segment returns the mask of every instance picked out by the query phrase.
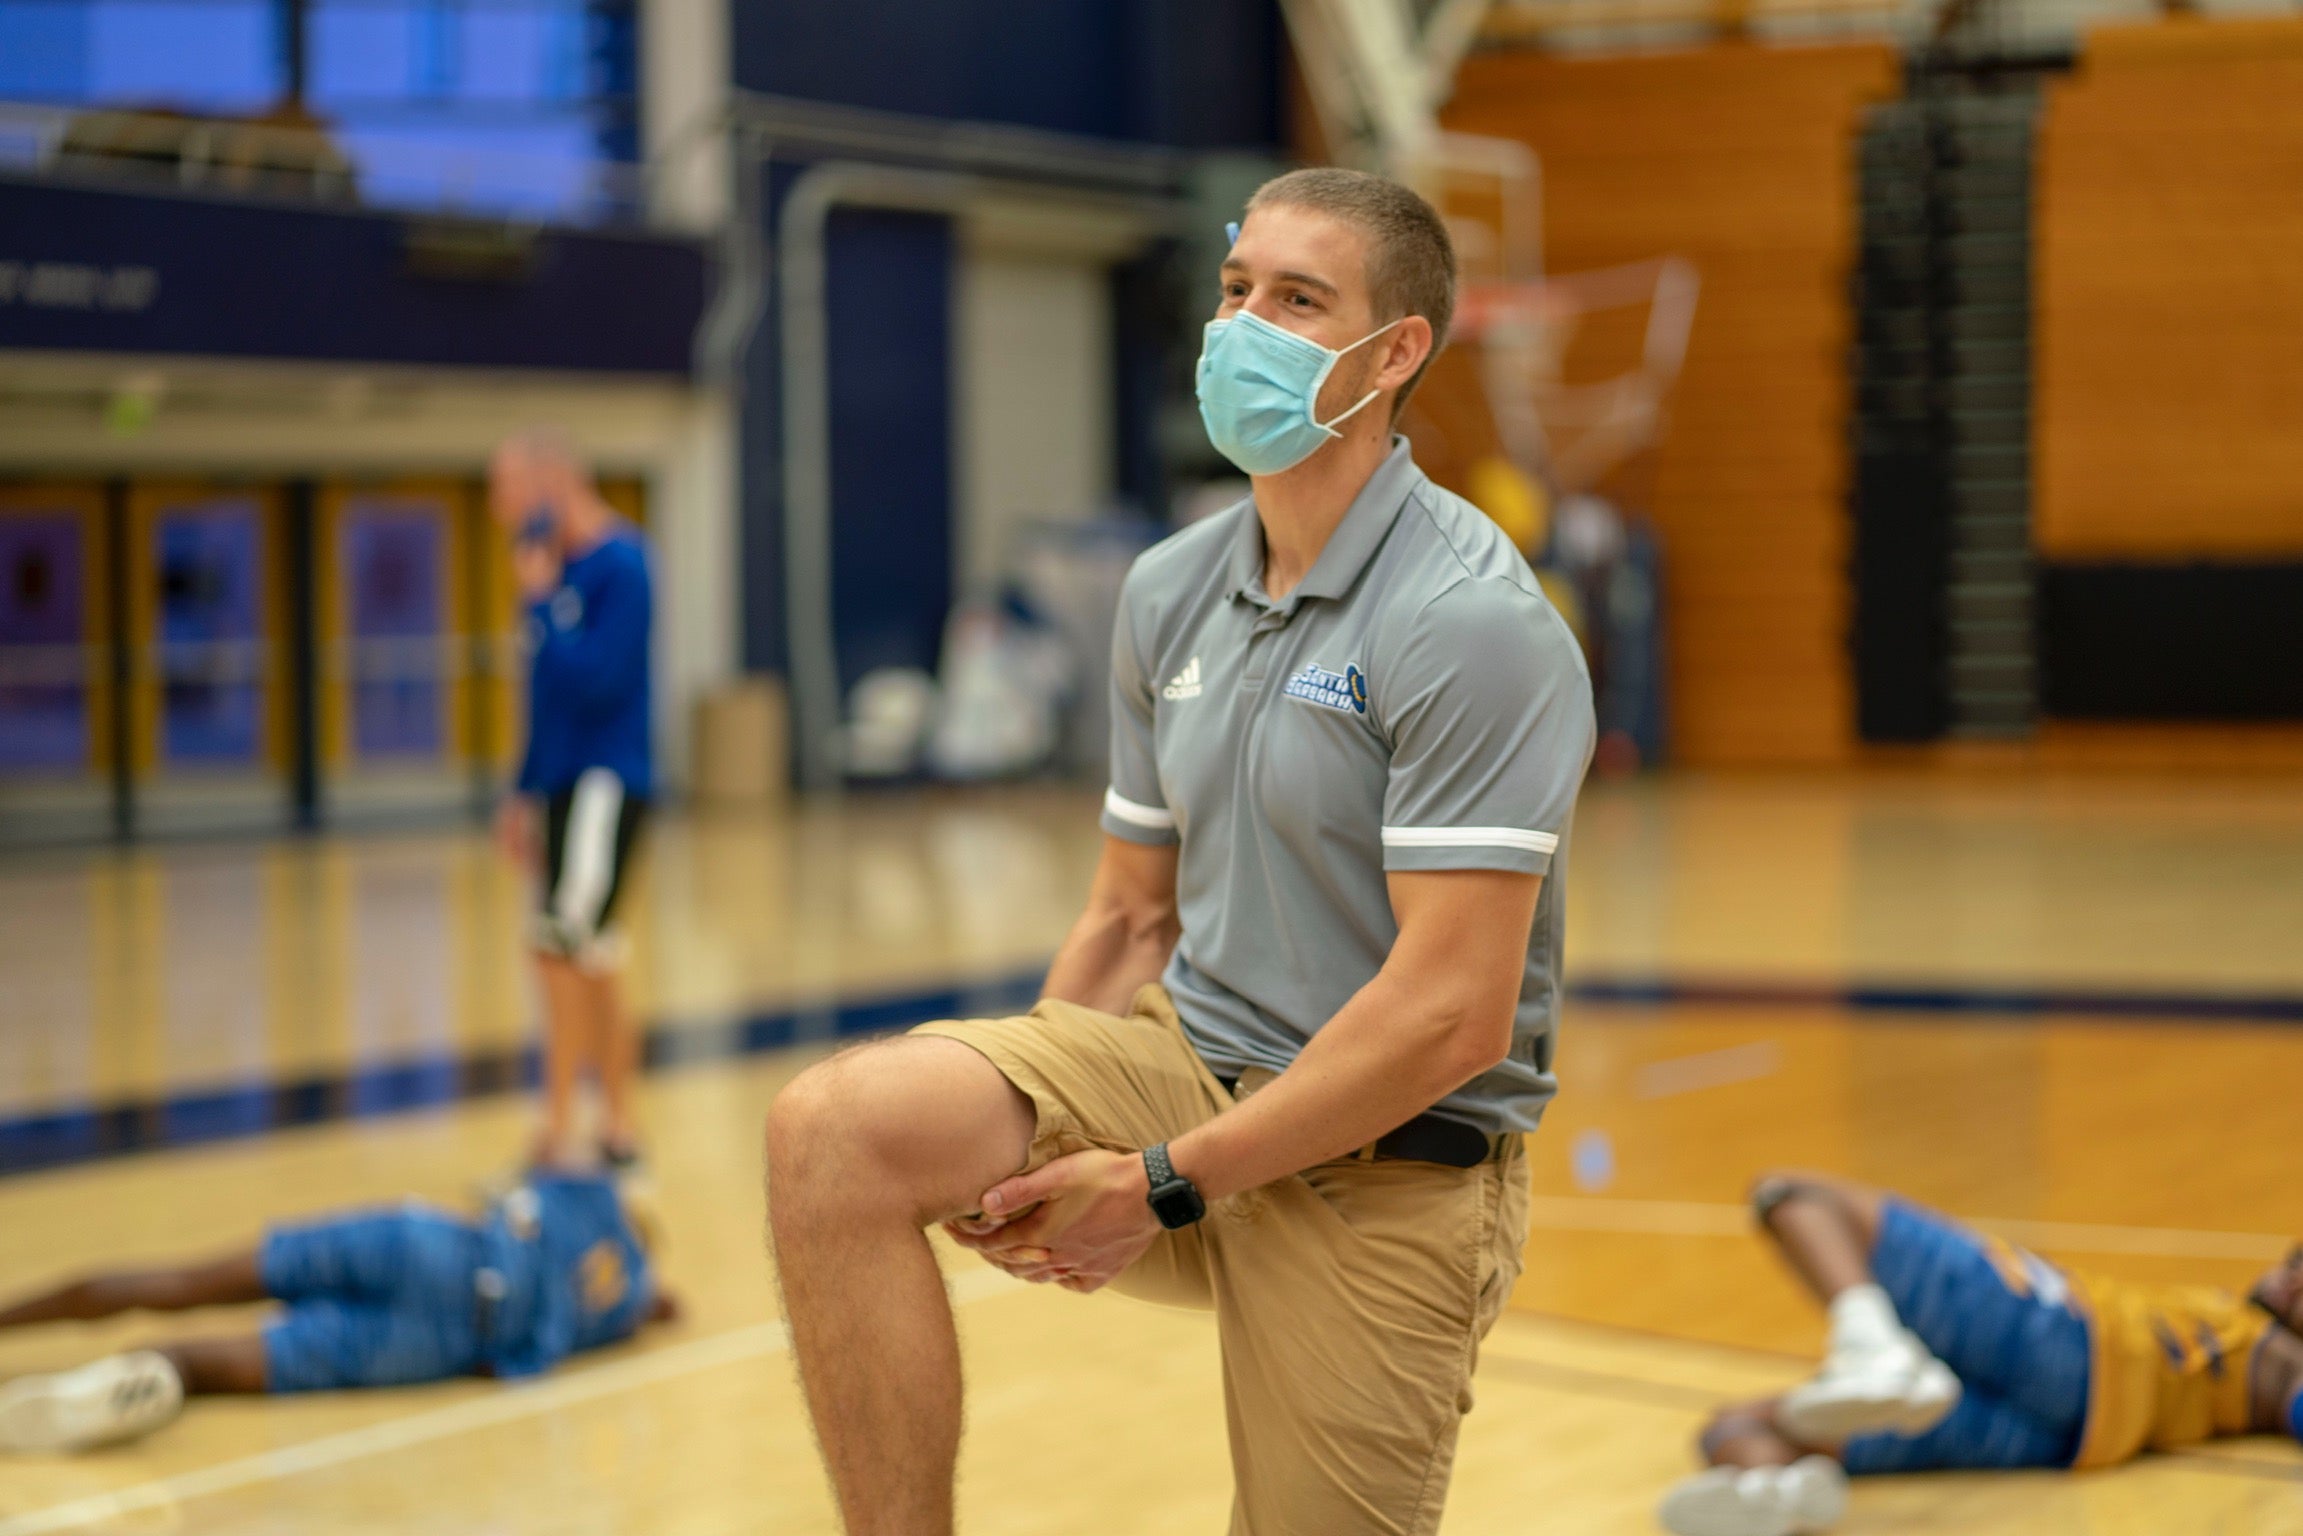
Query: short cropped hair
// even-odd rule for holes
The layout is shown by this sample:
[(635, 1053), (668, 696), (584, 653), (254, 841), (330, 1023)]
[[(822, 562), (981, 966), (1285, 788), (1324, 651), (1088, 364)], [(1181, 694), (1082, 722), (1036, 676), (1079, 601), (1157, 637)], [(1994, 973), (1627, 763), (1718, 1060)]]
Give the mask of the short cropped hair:
[(1393, 407), (1394, 420), (1446, 342), (1451, 325), (1457, 280), (1457, 260), (1443, 219), (1426, 199), (1402, 184), (1368, 173), (1335, 166), (1294, 170), (1264, 183), (1249, 199), (1248, 212), (1271, 205), (1297, 206), (1328, 214), (1356, 227), (1368, 238), (1367, 279), (1376, 315), (1386, 323), (1411, 314), (1426, 318), (1434, 335), (1431, 351), (1421, 368), (1400, 388)]
[(558, 426), (535, 424), (522, 428), (502, 441), (498, 449), (500, 453), (516, 456), (528, 465), (560, 472), (578, 478), (589, 476), (590, 468), (585, 456), (569, 434)]

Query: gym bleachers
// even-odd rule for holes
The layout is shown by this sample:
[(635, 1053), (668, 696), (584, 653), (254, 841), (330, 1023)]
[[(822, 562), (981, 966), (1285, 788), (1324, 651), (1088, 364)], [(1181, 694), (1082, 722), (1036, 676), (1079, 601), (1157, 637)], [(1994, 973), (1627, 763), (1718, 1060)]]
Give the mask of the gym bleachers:
[(1703, 296), (1655, 473), (1651, 509), (1664, 541), (1673, 756), (1686, 765), (1830, 764), (1850, 757), (1856, 739), (1847, 661), (1848, 283), (1855, 245), (1854, 139), (1864, 106), (1896, 90), (1897, 60), (1886, 46), (1740, 47), (1583, 61), (1523, 52), (1477, 56), (1465, 64), (1445, 120), (1452, 129), (1519, 139), (1535, 147), (1545, 168), (1546, 267), (1560, 273), (1678, 253), (1695, 261)]
[(1863, 239), (1856, 308), (1853, 657), (1860, 731), (1867, 743), (2026, 738), (2034, 730), (2036, 670), (2029, 516), (2029, 227), (2035, 86), (2028, 79), (1977, 81), (1949, 72), (1920, 79), (1906, 98), (1878, 105), (1867, 116), (1862, 148)]

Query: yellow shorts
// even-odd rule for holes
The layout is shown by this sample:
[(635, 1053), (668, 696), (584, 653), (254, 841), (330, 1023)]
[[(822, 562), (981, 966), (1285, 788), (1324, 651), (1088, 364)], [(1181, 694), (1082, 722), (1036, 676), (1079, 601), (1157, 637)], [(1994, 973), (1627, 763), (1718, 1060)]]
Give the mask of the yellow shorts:
[[(1217, 1204), (1199, 1225), (1163, 1235), (1113, 1286), (1142, 1300), (1214, 1310), (1220, 1331), (1235, 1489), (1234, 1536), (1337, 1536), (1432, 1532), (1438, 1527), (1479, 1343), (1498, 1316), (1521, 1268), (1529, 1186), (1521, 1137), (1508, 1136), (1488, 1162), (1467, 1170), (1419, 1162), (1340, 1159)], [(1145, 986), (1122, 1018), (1062, 1002), (1044, 1002), (1020, 1018), (929, 1023), (915, 1032), (960, 1040), (980, 1052), (1033, 1101), (1038, 1116), (1027, 1168), (1087, 1147), (1130, 1151), (1175, 1139), (1234, 1102), (1187, 1041), (1164, 989)], [(1236, 1090), (1241, 1099), (1273, 1079), (1270, 1072), (1249, 1072)]]

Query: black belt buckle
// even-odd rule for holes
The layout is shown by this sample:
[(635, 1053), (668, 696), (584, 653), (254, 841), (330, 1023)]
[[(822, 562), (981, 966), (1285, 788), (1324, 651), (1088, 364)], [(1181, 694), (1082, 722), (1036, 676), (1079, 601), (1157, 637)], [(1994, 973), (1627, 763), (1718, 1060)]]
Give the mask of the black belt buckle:
[[(1497, 1139), (1465, 1123), (1426, 1112), (1377, 1140), (1373, 1148), (1373, 1160), (1421, 1161), (1461, 1169), (1476, 1167), (1495, 1154)], [(1228, 1094), (1236, 1094), (1238, 1078), (1216, 1073), (1216, 1079)]]
[(1415, 1118), (1375, 1142), (1374, 1155), (1377, 1160), (1421, 1161), (1459, 1169), (1475, 1168), (1489, 1159), (1495, 1151), (1495, 1139), (1467, 1124), (1428, 1112)]

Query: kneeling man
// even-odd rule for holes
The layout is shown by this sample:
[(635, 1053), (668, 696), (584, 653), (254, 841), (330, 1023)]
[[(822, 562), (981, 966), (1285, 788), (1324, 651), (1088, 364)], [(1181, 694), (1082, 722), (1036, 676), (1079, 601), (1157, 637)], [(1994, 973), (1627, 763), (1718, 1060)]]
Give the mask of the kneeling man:
[(1137, 560), (1123, 591), (1113, 665), (1114, 735), (1103, 854), (1086, 906), (1027, 1017), (941, 1024), (835, 1057), (794, 1081), (774, 1104), (767, 1137), (771, 1227), (803, 1384), (847, 1528), (855, 1536), (949, 1532), (962, 1393), (953, 1321), (923, 1227), (938, 1223), (1022, 1279), (1214, 1309), (1221, 1337), (1239, 1534), (1429, 1533), (1438, 1524), (1477, 1349), (1518, 1275), (1528, 1204), (1522, 1141), (1551, 1097), (1565, 841), (1594, 736), (1590, 682), (1574, 640), (1508, 539), (1480, 511), (1427, 481), (1391, 425), (1445, 334), (1453, 303), (1454, 259), (1437, 213), (1406, 188), (1356, 172), (1312, 169), (1260, 188), (1222, 266), (1197, 378), (1210, 439), (1251, 478), (1252, 498), (1165, 541)]

